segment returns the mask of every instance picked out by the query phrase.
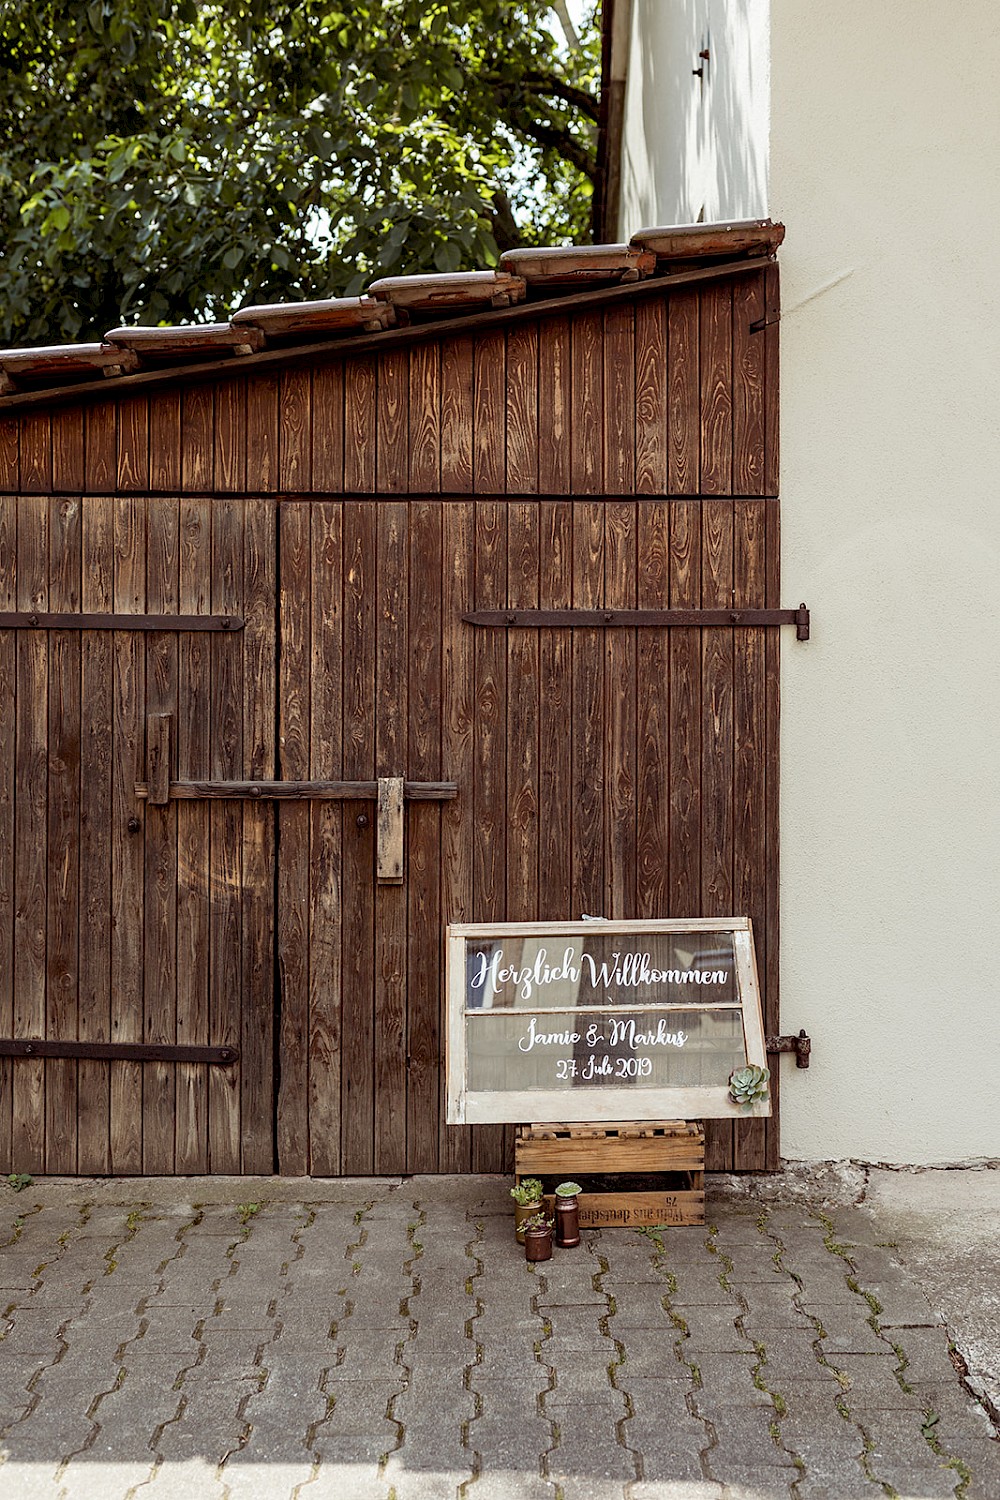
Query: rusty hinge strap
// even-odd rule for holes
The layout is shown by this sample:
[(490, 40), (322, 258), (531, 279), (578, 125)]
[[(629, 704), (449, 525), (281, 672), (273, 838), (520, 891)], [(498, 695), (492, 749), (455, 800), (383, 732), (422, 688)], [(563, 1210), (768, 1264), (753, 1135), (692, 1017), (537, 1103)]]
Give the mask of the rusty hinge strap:
[(31, 1058), (63, 1058), (108, 1061), (149, 1061), (230, 1065), (239, 1060), (239, 1049), (235, 1047), (190, 1045), (93, 1042), (77, 1040), (59, 1041), (30, 1038), (0, 1038), (0, 1056)]
[(766, 1050), (768, 1054), (778, 1054), (786, 1052), (796, 1053), (796, 1064), (798, 1068), (808, 1068), (811, 1054), (811, 1039), (803, 1029), (796, 1035), (767, 1036), (766, 1041)]
[(235, 616), (163, 614), (153, 615), (63, 612), (23, 612), (0, 612), (0, 628), (23, 629), (174, 631), (238, 631), (244, 628), (244, 619)]
[(726, 609), (607, 609), (483, 610), (464, 613), (461, 618), (468, 624), (496, 628), (659, 628), (720, 626), (725, 627), (753, 627), (795, 625), (798, 640), (809, 640), (810, 616), (806, 605), (802, 604), (795, 610), (738, 608)]
[[(340, 781), (211, 780), (197, 781), (180, 780), (168, 783), (169, 800), (235, 799), (240, 800), (321, 800), (333, 801), (378, 800), (379, 781), (344, 782)], [(435, 801), (452, 800), (457, 796), (458, 784), (447, 782), (416, 782), (404, 781), (403, 798), (410, 801)], [(149, 800), (149, 787), (147, 783), (137, 783), (136, 796), (144, 800)]]

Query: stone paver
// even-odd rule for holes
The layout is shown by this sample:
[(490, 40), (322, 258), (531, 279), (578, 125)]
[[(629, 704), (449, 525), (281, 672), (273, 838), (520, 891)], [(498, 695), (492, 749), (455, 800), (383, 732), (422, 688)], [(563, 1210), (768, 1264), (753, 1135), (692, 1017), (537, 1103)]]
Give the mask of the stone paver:
[(710, 1182), (707, 1227), (585, 1233), (580, 1248), (530, 1268), (515, 1243), (506, 1181), (486, 1178), (296, 1182), (273, 1179), (74, 1183), (52, 1180), (0, 1197), (0, 1500), (324, 1500), (817, 1500), (890, 1495), (1000, 1500), (1000, 1444), (988, 1404), (975, 1399), (953, 1331), (856, 1197), (853, 1177), (838, 1198), (832, 1177), (783, 1186), (781, 1180)]

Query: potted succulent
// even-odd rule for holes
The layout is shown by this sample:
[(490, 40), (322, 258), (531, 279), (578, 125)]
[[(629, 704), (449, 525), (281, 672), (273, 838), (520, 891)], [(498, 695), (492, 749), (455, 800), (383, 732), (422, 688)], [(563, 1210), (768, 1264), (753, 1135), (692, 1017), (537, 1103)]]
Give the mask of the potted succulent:
[(544, 1209), (528, 1215), (522, 1223), (526, 1260), (530, 1262), (539, 1262), (551, 1259), (554, 1221), (546, 1216)]
[(543, 1207), (542, 1183), (539, 1178), (527, 1177), (511, 1188), (510, 1192), (515, 1204), (515, 1230), (518, 1243), (524, 1244), (523, 1224), (526, 1218), (541, 1211)]
[(556, 1243), (559, 1247), (570, 1248), (580, 1244), (578, 1195), (582, 1190), (579, 1184), (573, 1181), (559, 1183), (555, 1190), (556, 1229), (555, 1233)]

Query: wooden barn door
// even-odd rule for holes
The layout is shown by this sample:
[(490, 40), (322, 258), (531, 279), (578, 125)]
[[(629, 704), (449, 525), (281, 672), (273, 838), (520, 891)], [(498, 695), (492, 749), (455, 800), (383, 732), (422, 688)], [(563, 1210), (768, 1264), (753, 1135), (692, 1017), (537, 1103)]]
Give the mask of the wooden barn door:
[[(282, 1171), (337, 1174), (509, 1169), (512, 1131), (505, 1127), (454, 1128), (443, 1125), (443, 930), (448, 921), (557, 920), (589, 915), (653, 917), (750, 914), (763, 975), (776, 957), (777, 631), (772, 626), (719, 624), (717, 611), (776, 607), (777, 512), (763, 499), (450, 499), (288, 501), (281, 504), (280, 765), (285, 780), (373, 785), (381, 778), (404, 778), (408, 788), (402, 880), (380, 882), (374, 796), (278, 803), (278, 945), (280, 985), (278, 1156)], [(709, 1126), (714, 1165), (762, 1169), (770, 1159), (763, 1121)], [(621, 611), (716, 610), (711, 624), (638, 623)], [(452, 801), (436, 798), (442, 784), (456, 788)]]
[[(75, 497), (0, 497), (0, 1036), (16, 1043), (0, 1061), (0, 1155), (17, 1171), (64, 1173), (266, 1172), (272, 1170), (273, 810), (269, 803), (176, 798), (176, 782), (274, 776), (274, 505), (269, 500)], [(236, 1066), (172, 1057), (177, 1048), (238, 1048)], [(166, 1049), (156, 1062), (106, 1054), (122, 1046)], [(42, 1038), (57, 1055), (16, 1055), (17, 1039)]]

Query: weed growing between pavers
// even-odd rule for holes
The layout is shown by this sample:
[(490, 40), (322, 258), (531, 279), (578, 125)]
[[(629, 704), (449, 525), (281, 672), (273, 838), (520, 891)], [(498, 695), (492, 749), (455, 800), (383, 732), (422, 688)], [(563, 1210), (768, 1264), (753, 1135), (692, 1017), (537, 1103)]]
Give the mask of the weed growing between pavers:
[[(904, 1376), (909, 1362), (901, 1345), (893, 1341), (885, 1334), (879, 1321), (882, 1305), (874, 1294), (860, 1285), (856, 1273), (856, 1266), (849, 1253), (848, 1247), (834, 1240), (835, 1226), (832, 1220), (819, 1210), (810, 1210), (824, 1229), (824, 1245), (845, 1263), (845, 1281), (850, 1290), (865, 1301), (869, 1309), (869, 1315), (866, 1320), (876, 1336), (892, 1349), (897, 1359), (897, 1366), (893, 1373), (904, 1394), (916, 1394)], [(923, 1408), (922, 1436), (936, 1456), (941, 1459), (944, 1467), (951, 1469), (960, 1476), (955, 1492), (957, 1500), (962, 1500), (972, 1477), (972, 1472), (960, 1457), (948, 1453), (941, 1444), (935, 1430), (939, 1417), (928, 1402)], [(895, 1494), (894, 1490), (883, 1485), (887, 1494)], [(969, 1391), (975, 1400), (976, 1393)], [(879, 1248), (891, 1248), (888, 1244)]]
[(36, 1204), (30, 1209), (25, 1209), (16, 1216), (12, 1222), (12, 1231), (8, 1239), (0, 1244), (0, 1250), (7, 1249), (13, 1247), (21, 1237), (28, 1219), (42, 1211), (42, 1204)]
[[(718, 1226), (710, 1226), (706, 1245), (710, 1253), (719, 1256), (721, 1267), (718, 1278), (720, 1285), (741, 1309), (734, 1321), (738, 1331), (752, 1346), (756, 1359), (751, 1371), (751, 1377), (755, 1388), (769, 1397), (775, 1414), (768, 1427), (769, 1434), (776, 1447), (787, 1453), (797, 1468), (802, 1459), (793, 1449), (785, 1446), (779, 1423), (787, 1413), (787, 1404), (782, 1394), (771, 1389), (764, 1377), (764, 1369), (768, 1363), (765, 1345), (747, 1331), (745, 1320), (750, 1311), (748, 1302), (733, 1285), (732, 1278), (735, 1273), (735, 1266), (731, 1257), (718, 1245)], [(759, 1233), (766, 1236), (767, 1214), (763, 1209), (757, 1219), (756, 1226)]]

